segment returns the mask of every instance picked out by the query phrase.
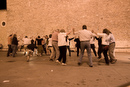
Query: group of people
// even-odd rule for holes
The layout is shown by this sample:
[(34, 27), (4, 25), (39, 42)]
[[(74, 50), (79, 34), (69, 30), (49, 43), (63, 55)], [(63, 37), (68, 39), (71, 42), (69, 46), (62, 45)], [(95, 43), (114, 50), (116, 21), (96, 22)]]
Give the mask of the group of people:
[[(110, 63), (112, 64), (116, 63), (117, 60), (114, 55), (115, 43), (115, 39), (112, 33), (107, 29), (103, 29), (103, 32), (101, 33), (97, 33), (92, 30), (92, 31), (87, 30), (87, 26), (85, 24), (84, 26), (83, 24), (82, 29), (84, 29), (74, 33), (77, 34), (79, 37), (80, 45), (81, 53), (78, 61), (78, 65), (81, 65), (82, 64), (82, 60), (84, 53), (85, 48), (87, 51), (89, 62), (89, 66), (92, 67), (93, 67), (91, 52), (91, 48), (92, 49), (96, 57), (97, 55), (95, 49), (95, 44), (94, 46), (95, 40), (96, 38), (98, 41), (98, 57), (100, 62), (101, 57), (101, 53), (103, 53), (105, 61), (105, 62), (108, 66)], [(111, 58), (108, 58), (108, 50), (109, 52), (109, 57)]]
[[(69, 56), (71, 56), (70, 44), (70, 40), (74, 39), (75, 43), (76, 41), (77, 52), (77, 56), (79, 56), (78, 63), (78, 65), (81, 65), (85, 49), (87, 50), (88, 57), (89, 61), (89, 66), (92, 67), (93, 67), (92, 57), (91, 53), (91, 49), (92, 49), (96, 57), (97, 55), (97, 53), (95, 49), (95, 39), (99, 40), (98, 41), (98, 58), (100, 61), (101, 57), (101, 53), (103, 53), (105, 61), (105, 62), (108, 66), (110, 62), (111, 63), (113, 64), (116, 63), (117, 60), (114, 55), (115, 41), (115, 39), (112, 33), (107, 29), (103, 29), (103, 32), (101, 33), (97, 33), (92, 30), (92, 31), (87, 30), (87, 26), (85, 25), (83, 25), (82, 28), (83, 29), (76, 32), (74, 28), (69, 31), (70, 32), (65, 32), (65, 30), (64, 29), (58, 30), (60, 29), (55, 30), (52, 34), (50, 34), (48, 38), (47, 34), (44, 39), (39, 36), (34, 40), (35, 39), (30, 39), (26, 36), (22, 39), (24, 43), (24, 55), (28, 56), (27, 57), (27, 61), (28, 63), (31, 55), (32, 57), (32, 55), (36, 48), (37, 50), (37, 55), (42, 56), (43, 52), (43, 50), (46, 54), (49, 53), (50, 55), (50, 61), (54, 61), (54, 60), (62, 65), (67, 65), (66, 62), (66, 58), (67, 48), (69, 51)], [(7, 58), (12, 52), (12, 54), (14, 58), (17, 50), (18, 42), (16, 34), (12, 35), (11, 34), (8, 38), (8, 47)], [(77, 36), (77, 38), (69, 38), (68, 35), (73, 32), (73, 34)], [(81, 50), (80, 55), (79, 54), (79, 49)], [(108, 50), (109, 52), (109, 58), (108, 55)]]
[(24, 55), (26, 55), (27, 51), (29, 48), (28, 46), (32, 44), (36, 46), (35, 48), (37, 49), (38, 47), (38, 51), (37, 55), (40, 56), (43, 54), (43, 50), (47, 56), (49, 53), (46, 48), (48, 44), (48, 36), (46, 36), (48, 35), (44, 36), (44, 40), (42, 37), (41, 39), (39, 35), (36, 39), (35, 37), (35, 39), (31, 37), (29, 39), (28, 36), (26, 36), (23, 38), (17, 38), (17, 35), (16, 34), (12, 34), (8, 36), (8, 48), (7, 57), (10, 57), (8, 56), (13, 55), (14, 58), (16, 53), (16, 52), (19, 48), (21, 52), (21, 49), (24, 49)]

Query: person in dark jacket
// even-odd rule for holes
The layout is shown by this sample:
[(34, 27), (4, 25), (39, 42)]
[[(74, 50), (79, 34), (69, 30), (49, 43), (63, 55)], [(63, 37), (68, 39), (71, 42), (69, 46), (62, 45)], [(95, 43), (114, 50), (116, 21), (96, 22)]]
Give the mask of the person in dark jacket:
[(68, 36), (66, 36), (66, 43), (67, 41), (66, 47), (66, 51), (68, 48), (69, 54), (69, 56), (71, 56), (71, 52), (70, 45), (70, 41), (74, 39), (74, 37), (72, 38), (68, 38)]
[(13, 51), (12, 52), (13, 57), (15, 57), (15, 56), (17, 49), (18, 44), (17, 35), (15, 33), (13, 36), (12, 43), (11, 47)]
[(80, 43), (80, 42), (79, 38), (75, 38), (74, 41), (76, 42), (77, 52), (77, 56), (79, 56)]
[(27, 47), (27, 55), (26, 53), (27, 57), (27, 62), (29, 62), (30, 56), (32, 56), (33, 53), (35, 48), (37, 48), (37, 46), (35, 45), (33, 40), (31, 40), (31, 45), (30, 43)]
[(37, 39), (36, 37), (36, 44), (38, 48), (37, 47), (38, 51), (38, 55), (42, 56), (43, 50), (42, 44), (43, 40), (43, 37), (42, 39), (39, 35)]
[(95, 37), (96, 39), (97, 41), (98, 39), (98, 58), (100, 59), (101, 58), (102, 46), (101, 47), (102, 41), (102, 37), (97, 37), (99, 38)]

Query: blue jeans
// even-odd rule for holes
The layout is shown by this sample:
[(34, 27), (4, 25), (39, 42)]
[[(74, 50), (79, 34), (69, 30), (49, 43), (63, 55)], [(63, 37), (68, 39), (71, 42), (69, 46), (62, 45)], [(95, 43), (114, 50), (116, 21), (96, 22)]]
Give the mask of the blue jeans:
[(91, 50), (91, 46), (89, 41), (81, 41), (80, 43), (81, 53), (79, 59), (79, 63), (82, 63), (82, 60), (84, 53), (85, 48), (87, 51), (89, 61), (89, 65), (92, 66), (93, 65), (92, 62)]

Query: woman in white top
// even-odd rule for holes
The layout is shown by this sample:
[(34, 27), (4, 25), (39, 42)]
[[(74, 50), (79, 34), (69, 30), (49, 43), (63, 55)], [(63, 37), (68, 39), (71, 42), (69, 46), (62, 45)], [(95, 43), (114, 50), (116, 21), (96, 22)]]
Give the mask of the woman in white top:
[(64, 29), (61, 29), (59, 34), (58, 35), (58, 46), (60, 51), (60, 55), (58, 59), (57, 58), (56, 62), (60, 63), (62, 58), (63, 58), (63, 60), (62, 65), (66, 65), (66, 50), (67, 52), (66, 47), (67, 41), (66, 40), (66, 36), (72, 32), (72, 30), (69, 32), (67, 33), (66, 34)]
[(102, 37), (102, 46), (101, 44), (102, 48), (102, 51), (105, 58), (105, 61), (107, 65), (109, 65), (109, 61), (107, 53), (109, 45), (109, 42), (107, 41), (108, 37), (108, 33), (109, 34), (107, 29), (105, 29), (104, 28), (103, 33), (97, 33), (98, 36)]

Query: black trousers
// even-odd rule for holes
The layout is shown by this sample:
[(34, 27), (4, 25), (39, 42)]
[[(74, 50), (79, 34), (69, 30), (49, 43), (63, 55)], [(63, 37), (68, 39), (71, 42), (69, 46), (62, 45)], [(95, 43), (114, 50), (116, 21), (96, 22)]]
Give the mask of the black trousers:
[(60, 62), (63, 58), (63, 63), (66, 63), (66, 55), (67, 49), (66, 51), (66, 46), (61, 46), (59, 47), (60, 53), (60, 55), (58, 59)]
[(95, 56), (97, 56), (95, 48), (95, 45), (93, 44), (91, 44), (91, 48), (93, 51)]
[(8, 50), (7, 55), (8, 57), (11, 52), (12, 54), (12, 50), (11, 45), (8, 45)]
[(79, 56), (79, 52), (80, 46), (77, 46), (77, 56)]
[(108, 45), (102, 45), (102, 50), (105, 60), (106, 64), (109, 64), (109, 61), (107, 53), (108, 52), (108, 48), (105, 47)]
[(99, 46), (98, 49), (98, 57), (101, 58), (102, 48), (102, 46)]

